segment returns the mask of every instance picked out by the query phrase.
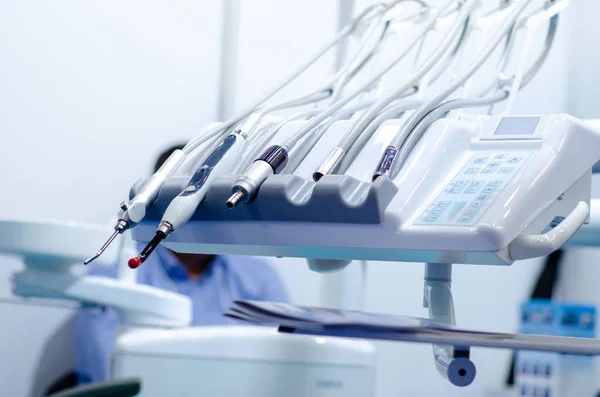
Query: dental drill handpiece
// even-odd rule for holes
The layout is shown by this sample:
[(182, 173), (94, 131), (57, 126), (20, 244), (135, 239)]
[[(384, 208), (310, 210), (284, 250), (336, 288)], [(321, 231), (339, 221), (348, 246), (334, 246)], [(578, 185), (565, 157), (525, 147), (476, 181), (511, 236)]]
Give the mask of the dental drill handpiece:
[(175, 150), (169, 157), (159, 169), (159, 170), (148, 179), (134, 198), (127, 202), (122, 202), (120, 210), (118, 214), (118, 220), (114, 227), (114, 232), (96, 254), (87, 259), (84, 264), (88, 264), (99, 257), (106, 250), (119, 234), (123, 234), (127, 230), (132, 228), (142, 221), (146, 214), (147, 207), (151, 205), (157, 197), (160, 189), (167, 179), (171, 177), (179, 168), (184, 162), (186, 155), (182, 150)]
[(259, 188), (266, 179), (272, 175), (280, 173), (287, 165), (289, 149), (286, 145), (272, 145), (263, 152), (260, 157), (256, 159), (244, 174), (237, 179), (235, 184), (232, 189), (232, 194), (226, 202), (226, 206), (231, 209), (235, 207), (239, 204), (246, 204), (255, 198)]
[(191, 218), (199, 205), (204, 199), (210, 186), (215, 179), (226, 174), (236, 167), (246, 145), (247, 134), (245, 129), (237, 129), (226, 137), (223, 141), (208, 157), (193, 175), (182, 192), (171, 201), (164, 214), (153, 238), (146, 246), (137, 257), (131, 258), (128, 263), (130, 268), (135, 269), (143, 263), (163, 240)]

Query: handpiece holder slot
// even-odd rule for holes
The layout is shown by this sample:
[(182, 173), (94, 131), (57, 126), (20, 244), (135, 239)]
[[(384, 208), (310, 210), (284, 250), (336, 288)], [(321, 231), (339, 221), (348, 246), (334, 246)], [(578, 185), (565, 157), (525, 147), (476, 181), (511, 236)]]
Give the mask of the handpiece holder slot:
[[(192, 216), (191, 221), (257, 221), (306, 222), (327, 223), (381, 224), (384, 211), (399, 190), (390, 179), (382, 178), (374, 183), (366, 183), (345, 175), (327, 175), (317, 183), (305, 180), (295, 175), (273, 175), (263, 184), (256, 199), (248, 204), (231, 209), (226, 207), (225, 202), (231, 194), (231, 187), (235, 182), (235, 177), (224, 177), (217, 180), (212, 184), (205, 199)], [(162, 187), (157, 199), (148, 209), (145, 222), (159, 222), (170, 201), (184, 189), (187, 177), (171, 177)], [(131, 195), (135, 195), (144, 182), (140, 181), (131, 188)]]

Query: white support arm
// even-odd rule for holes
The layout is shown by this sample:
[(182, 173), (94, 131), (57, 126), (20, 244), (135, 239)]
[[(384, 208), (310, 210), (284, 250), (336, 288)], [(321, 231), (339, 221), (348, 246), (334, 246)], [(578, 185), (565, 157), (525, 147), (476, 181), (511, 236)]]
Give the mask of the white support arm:
[(364, 310), (366, 289), (367, 267), (366, 261), (324, 260), (326, 259), (307, 259), (308, 264), (310, 269), (323, 274), (321, 282), (320, 304), (326, 307), (353, 310)]
[(575, 234), (566, 244), (566, 246), (571, 247), (575, 246), (596, 247), (600, 246), (600, 199), (592, 199), (590, 202), (590, 219), (589, 223), (581, 227)]
[(526, 259), (536, 257), (546, 256), (562, 247), (579, 229), (586, 221), (590, 213), (590, 208), (586, 202), (580, 201), (575, 208), (561, 223), (551, 230), (544, 234), (526, 235), (519, 236), (509, 244), (509, 252), (511, 259), (516, 260)]
[[(429, 315), (432, 320), (451, 325), (456, 325), (453, 298), (451, 290), (451, 282), (452, 264), (431, 263), (427, 263), (425, 269), (424, 298), (424, 307), (429, 308)], [(436, 368), (442, 376), (456, 386), (464, 387), (470, 385), (474, 380), (476, 373), (476, 369), (474, 363), (469, 359), (470, 351), (470, 346), (459, 346), (441, 345), (433, 344), (434, 361)]]

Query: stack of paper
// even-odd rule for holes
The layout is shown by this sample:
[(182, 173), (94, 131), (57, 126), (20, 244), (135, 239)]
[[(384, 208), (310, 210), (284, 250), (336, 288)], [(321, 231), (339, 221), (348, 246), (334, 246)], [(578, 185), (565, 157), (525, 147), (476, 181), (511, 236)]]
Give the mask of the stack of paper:
[(312, 335), (388, 340), (461, 346), (480, 346), (513, 349), (551, 351), (574, 354), (600, 355), (600, 341), (595, 339), (497, 333), (465, 330), (427, 319), (326, 308), (296, 306), (282, 303), (255, 301), (235, 301), (225, 316), (253, 323), (279, 326), (280, 332), (285, 332)]
[(274, 302), (254, 301), (235, 301), (226, 316), (255, 323), (272, 324), (293, 328), (330, 329), (354, 328), (378, 330), (382, 329), (398, 331), (413, 332), (423, 329), (452, 329), (453, 327), (427, 319), (344, 310), (315, 307), (306, 307)]

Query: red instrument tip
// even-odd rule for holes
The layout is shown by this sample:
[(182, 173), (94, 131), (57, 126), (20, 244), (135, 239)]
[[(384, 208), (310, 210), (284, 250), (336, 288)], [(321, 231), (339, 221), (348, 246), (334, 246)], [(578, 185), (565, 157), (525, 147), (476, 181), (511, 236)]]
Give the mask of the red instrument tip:
[(138, 256), (139, 257), (134, 257), (128, 260), (128, 266), (132, 269), (134, 269), (138, 267), (142, 264), (142, 259)]

